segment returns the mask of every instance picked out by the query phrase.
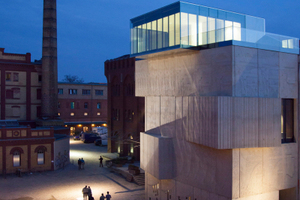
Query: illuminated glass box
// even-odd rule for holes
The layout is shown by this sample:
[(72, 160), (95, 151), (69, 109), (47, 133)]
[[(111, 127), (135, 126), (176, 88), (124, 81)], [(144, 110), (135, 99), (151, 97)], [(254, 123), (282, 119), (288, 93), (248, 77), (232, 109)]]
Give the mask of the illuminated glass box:
[(161, 8), (132, 19), (131, 20), (131, 52), (132, 56), (147, 54), (162, 51), (179, 48), (189, 48), (197, 46), (206, 46), (209, 48), (210, 44), (216, 44), (219, 46), (236, 45), (263, 49), (299, 54), (299, 40), (296, 38), (273, 34), (265, 32), (265, 20), (261, 18), (208, 7), (184, 2), (177, 2)]

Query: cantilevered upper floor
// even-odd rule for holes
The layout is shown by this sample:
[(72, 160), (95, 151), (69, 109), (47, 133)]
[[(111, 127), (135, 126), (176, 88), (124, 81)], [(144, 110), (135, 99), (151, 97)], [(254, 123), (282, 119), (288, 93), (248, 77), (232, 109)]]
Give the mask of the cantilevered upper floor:
[(217, 46), (212, 44), (219, 46), (235, 45), (276, 51), (290, 53), (299, 54), (299, 39), (265, 32), (265, 20), (261, 18), (208, 7), (180, 1), (131, 19), (131, 52), (132, 56), (136, 56), (173, 49), (182, 48), (190, 48), (200, 46), (207, 48)]

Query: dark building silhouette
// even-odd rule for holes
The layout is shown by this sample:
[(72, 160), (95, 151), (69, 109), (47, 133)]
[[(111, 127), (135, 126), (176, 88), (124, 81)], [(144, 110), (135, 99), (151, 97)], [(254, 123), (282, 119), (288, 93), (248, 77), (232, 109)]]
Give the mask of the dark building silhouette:
[(135, 97), (135, 80), (134, 76), (135, 72), (135, 58), (130, 58), (129, 54), (121, 57), (105, 61), (105, 73), (108, 83), (108, 93), (107, 97), (108, 107), (108, 117), (107, 115), (109, 141), (108, 142), (108, 152), (118, 152), (121, 156), (134, 155), (136, 159), (139, 159), (140, 151), (139, 145), (140, 139), (140, 132), (144, 132), (144, 125), (145, 119), (144, 115), (145, 105), (144, 97)]

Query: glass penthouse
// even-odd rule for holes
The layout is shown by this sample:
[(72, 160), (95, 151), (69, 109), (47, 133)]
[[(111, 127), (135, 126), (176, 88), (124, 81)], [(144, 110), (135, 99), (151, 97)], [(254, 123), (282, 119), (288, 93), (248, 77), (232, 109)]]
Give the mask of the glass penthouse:
[(136, 56), (146, 54), (167, 50), (181, 48), (189, 48), (197, 46), (208, 48), (216, 46), (236, 45), (276, 51), (299, 54), (299, 39), (265, 32), (265, 19), (251, 16), (194, 4), (183, 2), (177, 2), (161, 8), (132, 19), (131, 20), (131, 52), (132, 56)]

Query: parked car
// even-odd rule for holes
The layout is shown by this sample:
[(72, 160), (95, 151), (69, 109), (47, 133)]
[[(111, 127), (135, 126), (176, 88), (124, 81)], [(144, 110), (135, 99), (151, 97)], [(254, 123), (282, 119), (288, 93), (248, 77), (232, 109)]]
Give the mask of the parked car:
[(93, 133), (84, 133), (83, 135), (82, 133), (81, 140), (85, 143), (92, 143), (96, 140), (101, 138), (97, 135)]
[(104, 140), (100, 138), (100, 139), (95, 140), (94, 143), (96, 146), (107, 146), (107, 140)]
[(80, 135), (77, 135), (72, 138), (75, 140), (80, 140)]

